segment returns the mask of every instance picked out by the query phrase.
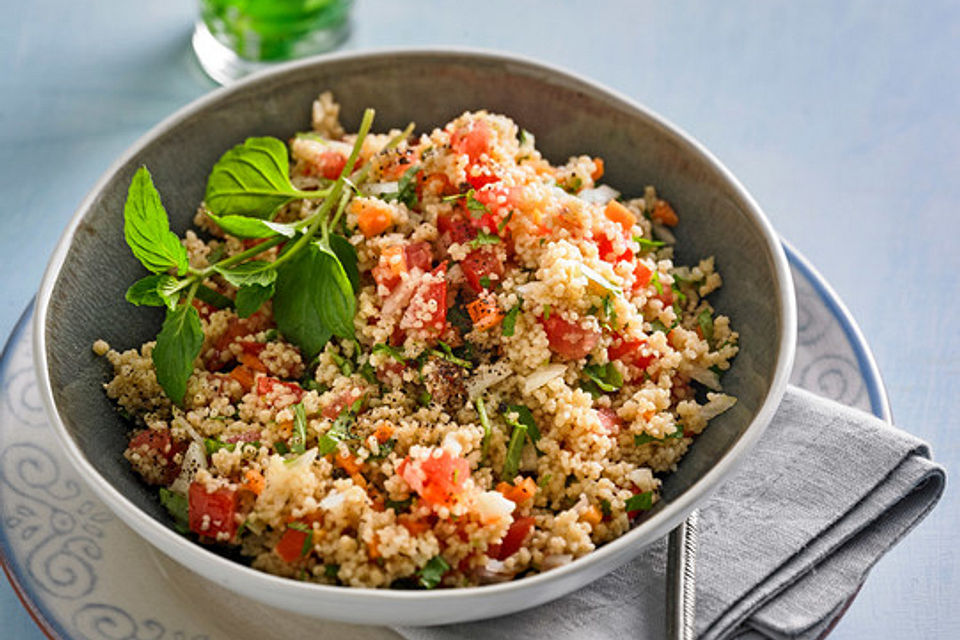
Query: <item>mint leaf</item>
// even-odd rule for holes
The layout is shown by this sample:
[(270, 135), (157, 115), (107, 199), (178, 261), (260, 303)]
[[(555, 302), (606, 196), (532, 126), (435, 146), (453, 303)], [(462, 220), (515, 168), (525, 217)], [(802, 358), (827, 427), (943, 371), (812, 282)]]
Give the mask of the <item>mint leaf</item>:
[(470, 241), (469, 244), (474, 249), (484, 245), (490, 245), (499, 244), (501, 240), (497, 235), (489, 233), (481, 229), (478, 233), (477, 237)]
[(215, 265), (214, 269), (219, 273), (231, 284), (238, 287), (250, 285), (258, 285), (264, 287), (268, 287), (273, 284), (276, 279), (276, 272), (273, 268), (271, 263), (263, 261), (250, 261), (228, 268), (223, 268)]
[(300, 348), (308, 360), (312, 360), (324, 347), (332, 335), (347, 338), (353, 338), (353, 321), (356, 303), (351, 285), (343, 267), (332, 250), (318, 243), (310, 243), (278, 269), (274, 302), (274, 315), (280, 332)]
[(293, 238), (297, 228), (292, 224), (277, 223), (241, 215), (229, 215), (219, 216), (207, 211), (207, 216), (212, 220), (226, 233), (241, 239), (258, 239), (269, 238), (278, 234)]
[(274, 294), (274, 285), (264, 286), (254, 284), (241, 287), (238, 290), (235, 303), (237, 312), (240, 317), (245, 318), (250, 316), (257, 312), (262, 305)]
[(330, 247), (340, 262), (349, 280), (354, 292), (358, 292), (360, 278), (358, 266), (358, 257), (356, 249), (345, 237), (333, 234), (329, 237)]
[(185, 534), (189, 529), (189, 507), (187, 498), (164, 487), (159, 488), (159, 497), (161, 505), (166, 509), (173, 519), (177, 530)]
[(178, 405), (182, 405), (186, 390), (187, 381), (192, 373), (194, 359), (199, 355), (204, 339), (198, 313), (192, 305), (185, 304), (167, 311), (161, 330), (157, 337), (156, 345), (152, 353), (152, 358), (156, 371), (157, 380), (168, 397)]
[(294, 188), (289, 179), (289, 163), (286, 145), (281, 140), (271, 137), (250, 138), (226, 152), (214, 166), (207, 183), (205, 201), (208, 208), (216, 215), (232, 214), (262, 218), (267, 218), (280, 207), (294, 199), (323, 197), (327, 192), (305, 192)]
[(149, 172), (145, 167), (141, 167), (135, 174), (131, 182), (124, 208), (124, 233), (126, 241), (135, 256), (145, 268), (154, 273), (161, 274), (173, 268), (179, 276), (185, 274), (189, 265), (186, 251), (175, 234), (170, 230), (168, 217)]
[(172, 284), (176, 284), (177, 280), (171, 276), (164, 274), (159, 275), (152, 275), (142, 278), (129, 287), (125, 295), (126, 300), (131, 303), (138, 306), (164, 306), (166, 303), (166, 299), (160, 292), (161, 288), (165, 290)]
[(196, 298), (213, 306), (218, 309), (231, 308), (234, 306), (234, 302), (229, 298), (221, 294), (215, 290), (205, 285), (201, 284), (197, 289), (195, 295)]
[(651, 509), (653, 505), (653, 491), (646, 491), (648, 492), (639, 493), (634, 495), (625, 502), (625, 509), (627, 512), (636, 511), (645, 511)]

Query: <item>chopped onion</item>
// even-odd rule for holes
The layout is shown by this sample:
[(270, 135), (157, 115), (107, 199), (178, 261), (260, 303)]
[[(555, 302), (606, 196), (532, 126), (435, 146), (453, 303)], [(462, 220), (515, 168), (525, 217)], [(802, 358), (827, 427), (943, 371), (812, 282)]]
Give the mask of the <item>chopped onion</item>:
[(477, 367), (473, 375), (466, 379), (465, 386), (470, 400), (474, 400), (482, 394), (485, 390), (512, 375), (511, 367), (504, 359), (492, 364), (483, 364)]
[(652, 222), (652, 233), (657, 239), (668, 245), (676, 244), (676, 238), (672, 232), (665, 226), (657, 222)]
[(170, 486), (170, 490), (185, 497), (188, 493), (189, 487), (193, 480), (199, 470), (208, 468), (205, 449), (204, 445), (196, 441), (192, 441), (188, 447), (184, 455), (183, 461), (179, 475)]
[(545, 556), (541, 566), (544, 571), (557, 568), (566, 565), (573, 561), (573, 556), (570, 554), (550, 554), (552, 555)]
[(524, 394), (528, 394), (548, 383), (555, 378), (562, 376), (566, 370), (566, 365), (555, 363), (543, 366), (536, 370), (525, 378), (523, 390)]
[(419, 282), (420, 278), (416, 277), (409, 277), (403, 279), (397, 287), (386, 299), (383, 304), (382, 311), (383, 316), (391, 317), (406, 306), (413, 294)]
[(715, 372), (703, 367), (693, 365), (689, 367), (689, 374), (691, 378), (712, 390), (719, 391), (721, 388), (719, 377)]
[(707, 393), (708, 402), (701, 407), (701, 415), (704, 420), (708, 421), (723, 413), (735, 405), (737, 401), (735, 397), (725, 394)]
[(576, 195), (583, 200), (595, 204), (604, 204), (619, 197), (620, 192), (605, 184), (601, 184), (591, 189), (583, 189)]
[(506, 582), (512, 580), (513, 574), (504, 570), (504, 563), (494, 559), (489, 559), (484, 567), (480, 568), (475, 571), (475, 577), (478, 583), (483, 584), (490, 584)]
[(368, 183), (361, 185), (360, 190), (366, 195), (371, 195), (376, 196), (385, 194), (398, 192), (399, 188), (399, 182), (390, 182)]

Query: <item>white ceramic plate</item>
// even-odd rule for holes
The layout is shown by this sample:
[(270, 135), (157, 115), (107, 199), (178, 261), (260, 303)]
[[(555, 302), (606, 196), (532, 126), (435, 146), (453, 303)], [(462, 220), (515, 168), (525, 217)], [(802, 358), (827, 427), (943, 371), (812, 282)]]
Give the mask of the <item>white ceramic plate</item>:
[[(0, 559), (12, 584), (44, 632), (52, 638), (67, 640), (192, 640), (247, 637), (395, 638), (397, 634), (385, 628), (352, 626), (297, 617), (249, 601), (196, 576), (160, 554), (113, 516), (78, 479), (48, 424), (36, 387), (28, 329), (32, 321), (32, 306), (24, 314), (9, 339), (0, 362)], [(798, 344), (792, 383), (848, 405), (869, 411), (888, 421), (891, 417), (885, 389), (869, 348), (848, 311), (827, 283), (800, 254), (786, 245), (798, 297)], [(663, 548), (656, 545), (647, 554)]]

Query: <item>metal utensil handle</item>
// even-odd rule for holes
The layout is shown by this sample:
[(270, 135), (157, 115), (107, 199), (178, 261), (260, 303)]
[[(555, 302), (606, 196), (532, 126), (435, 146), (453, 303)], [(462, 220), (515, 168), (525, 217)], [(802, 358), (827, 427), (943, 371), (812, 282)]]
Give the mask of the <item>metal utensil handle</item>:
[(695, 583), (698, 525), (698, 511), (693, 511), (688, 518), (670, 533), (668, 543), (667, 574), (667, 637), (673, 640), (695, 640)]

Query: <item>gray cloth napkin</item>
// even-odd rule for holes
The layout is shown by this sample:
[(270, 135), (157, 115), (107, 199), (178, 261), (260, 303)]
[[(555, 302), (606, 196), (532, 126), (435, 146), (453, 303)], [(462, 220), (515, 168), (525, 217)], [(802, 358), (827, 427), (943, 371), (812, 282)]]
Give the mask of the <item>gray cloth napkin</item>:
[[(747, 461), (701, 509), (697, 580), (697, 633), (699, 638), (819, 638), (859, 586), (873, 564), (933, 508), (945, 488), (945, 469), (931, 461), (929, 447), (919, 439), (866, 414), (791, 386), (766, 433)], [(532, 610), (484, 621), (439, 627), (395, 629), (410, 640), (507, 637), (565, 639), (664, 638), (666, 542), (656, 542), (628, 565), (574, 593)]]

